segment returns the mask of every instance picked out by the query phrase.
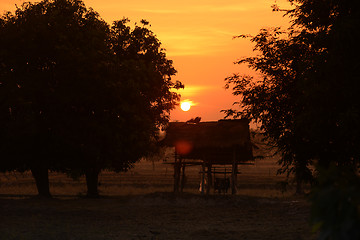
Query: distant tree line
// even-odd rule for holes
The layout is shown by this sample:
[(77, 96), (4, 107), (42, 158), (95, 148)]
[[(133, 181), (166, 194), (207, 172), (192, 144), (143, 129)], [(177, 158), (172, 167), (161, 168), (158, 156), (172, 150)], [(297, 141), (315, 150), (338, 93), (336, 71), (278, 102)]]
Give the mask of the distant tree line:
[(132, 27), (129, 26), (129, 20), (124, 18), (109, 25), (92, 8), (87, 8), (81, 0), (44, 0), (38, 3), (25, 3), (16, 9), (15, 13), (7, 12), (0, 17), (0, 154), (0, 171), (31, 171), (35, 180), (39, 195), (50, 196), (48, 171), (62, 171), (74, 176), (86, 175), (87, 193), (90, 197), (98, 196), (98, 175), (102, 169), (110, 169), (116, 171), (125, 171), (141, 158), (157, 150), (155, 144), (158, 129), (169, 121), (169, 112), (179, 102), (179, 96), (170, 89), (183, 87), (180, 82), (174, 82), (172, 78), (176, 73), (171, 60), (168, 60), (159, 40), (149, 28), (149, 23), (144, 20)]
[[(259, 34), (255, 36), (240, 35), (241, 39), (249, 37), (255, 45), (254, 49), (258, 55), (241, 59), (237, 64), (245, 64), (260, 73), (259, 77), (236, 74), (226, 78), (226, 86), (232, 89), (234, 95), (239, 96), (239, 109), (226, 110), (227, 116), (244, 117), (260, 123), (263, 132), (272, 145), (277, 148), (282, 157), (280, 161), (282, 173), (294, 174), (297, 184), (297, 191), (302, 192), (302, 182), (315, 182), (316, 187), (312, 194), (314, 228), (320, 230), (320, 239), (360, 239), (360, 182), (359, 178), (360, 150), (360, 103), (359, 99), (360, 83), (359, 73), (360, 59), (360, 1), (354, 0), (290, 0), (294, 9), (284, 11), (292, 20), (291, 25), (286, 31), (279, 28), (261, 29)], [(309, 166), (315, 166), (317, 170), (313, 173)], [(274, 11), (282, 11), (278, 6), (274, 6)]]

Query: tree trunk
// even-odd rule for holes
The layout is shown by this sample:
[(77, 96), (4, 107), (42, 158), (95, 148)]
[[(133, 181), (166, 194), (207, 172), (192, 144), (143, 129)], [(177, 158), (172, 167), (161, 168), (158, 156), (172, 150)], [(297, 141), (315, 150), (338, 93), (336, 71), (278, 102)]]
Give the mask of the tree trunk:
[(296, 193), (294, 194), (298, 195), (302, 195), (304, 194), (303, 183), (302, 185), (303, 181), (302, 178), (297, 173), (296, 176)]
[(87, 188), (87, 197), (92, 198), (97, 198), (99, 197), (98, 186), (98, 176), (100, 172), (101, 171), (95, 168), (90, 168), (85, 171), (85, 172)]
[(44, 167), (34, 167), (30, 169), (35, 180), (38, 192), (38, 196), (42, 197), (46, 197), (50, 198), (51, 196), (49, 188), (49, 182), (48, 173), (48, 169)]
[(299, 195), (303, 195), (304, 193), (303, 184), (305, 180), (307, 177), (307, 173), (308, 169), (306, 165), (307, 163), (308, 162), (303, 159), (299, 158), (295, 163), (295, 172), (296, 190), (296, 194)]

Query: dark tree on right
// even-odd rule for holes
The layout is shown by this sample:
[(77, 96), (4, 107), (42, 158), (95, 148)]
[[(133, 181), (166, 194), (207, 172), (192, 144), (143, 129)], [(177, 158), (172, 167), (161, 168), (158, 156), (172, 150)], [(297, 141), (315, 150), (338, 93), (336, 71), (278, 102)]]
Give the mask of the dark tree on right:
[[(360, 187), (358, 175), (360, 152), (360, 110), (359, 100), (360, 80), (359, 75), (360, 57), (360, 1), (300, 0), (292, 2), (294, 9), (284, 11), (293, 18), (291, 27), (285, 31), (278, 28), (261, 30), (259, 34), (254, 37), (242, 35), (238, 37), (250, 37), (255, 44), (254, 50), (258, 51), (259, 55), (238, 60), (239, 64), (245, 63), (260, 74), (257, 78), (235, 74), (226, 79), (227, 87), (232, 87), (234, 95), (240, 96), (240, 110), (226, 110), (227, 116), (244, 117), (259, 122), (264, 133), (272, 144), (277, 147), (282, 156), (280, 163), (282, 167), (281, 172), (294, 173), (300, 193), (302, 181), (309, 181), (314, 177), (309, 168), (310, 164), (316, 166), (316, 178), (317, 186), (312, 195), (313, 207), (313, 220), (315, 228), (320, 230), (320, 239), (359, 239), (359, 213)], [(274, 6), (275, 11), (281, 8)]]

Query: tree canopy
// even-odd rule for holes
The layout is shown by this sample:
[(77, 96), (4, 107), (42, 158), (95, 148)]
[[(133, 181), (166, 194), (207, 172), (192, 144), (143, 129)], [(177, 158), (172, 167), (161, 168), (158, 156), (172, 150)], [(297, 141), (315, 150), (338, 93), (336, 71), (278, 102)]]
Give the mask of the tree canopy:
[(359, 140), (359, 129), (355, 123), (359, 121), (359, 106), (356, 100), (356, 94), (359, 88), (359, 81), (357, 81), (357, 73), (359, 46), (359, 34), (354, 27), (360, 25), (356, 1), (307, 1), (290, 1), (295, 4), (294, 9), (285, 12), (293, 17), (293, 24), (288, 30), (282, 30), (278, 28), (268, 29), (262, 29), (259, 34), (251, 38), (255, 45), (254, 50), (259, 52), (258, 56), (241, 59), (237, 63), (241, 64), (245, 63), (260, 73), (259, 78), (235, 74), (227, 78), (227, 87), (233, 86), (233, 93), (242, 98), (239, 102), (241, 110), (230, 110), (224, 111), (230, 116), (244, 116), (261, 123), (261, 127), (264, 132), (283, 153), (283, 163), (293, 165), (293, 159), (318, 159), (323, 166), (332, 161), (347, 164), (355, 164), (359, 162), (359, 151), (357, 147)]
[(276, 28), (260, 30), (259, 34), (250, 38), (255, 44), (254, 49), (258, 55), (241, 59), (236, 63), (247, 64), (260, 74), (256, 77), (234, 74), (226, 79), (226, 87), (232, 88), (234, 95), (239, 96), (238, 109), (225, 111), (229, 116), (246, 117), (261, 124), (261, 128), (272, 144), (277, 147), (281, 155), (282, 172), (294, 173), (299, 183), (312, 177), (308, 167), (311, 163), (317, 167), (318, 187), (313, 193), (314, 218), (315, 228), (321, 230), (321, 239), (359, 239), (360, 213), (348, 214), (349, 209), (359, 209), (360, 199), (357, 193), (360, 188), (358, 173), (360, 154), (359, 150), (360, 130), (358, 123), (360, 120), (358, 94), (360, 88), (359, 83), (358, 71), (360, 64), (360, 35), (358, 30), (360, 26), (359, 1), (323, 0), (291, 0), (294, 8), (285, 12), (292, 17), (292, 24), (289, 29), (283, 30)]
[[(42, 183), (45, 187), (38, 186), (39, 194), (50, 195), (46, 181), (48, 169), (85, 173), (87, 177), (89, 194), (97, 195), (97, 176), (101, 169), (106, 168), (122, 171), (127, 169), (140, 158), (153, 151), (158, 129), (169, 120), (169, 112), (177, 103), (180, 97), (171, 89), (182, 87), (182, 83), (171, 80), (176, 72), (155, 34), (149, 28), (149, 23), (144, 20), (133, 28), (129, 26), (129, 20), (125, 19), (114, 22), (110, 27), (94, 10), (86, 8), (83, 2), (78, 0), (45, 0), (38, 3), (25, 3), (13, 13), (9, 12), (0, 17), (0, 65), (1, 123), (6, 127), (1, 130), (2, 152), (1, 169), (31, 169), (38, 185)], [(89, 185), (90, 178), (94, 183)]]

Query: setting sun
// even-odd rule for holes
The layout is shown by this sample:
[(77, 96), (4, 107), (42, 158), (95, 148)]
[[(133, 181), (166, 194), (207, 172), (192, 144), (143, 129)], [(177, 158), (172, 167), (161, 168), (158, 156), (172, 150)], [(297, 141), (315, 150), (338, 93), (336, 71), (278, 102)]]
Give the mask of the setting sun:
[[(111, 23), (124, 17), (131, 19), (130, 25), (143, 19), (150, 21), (151, 29), (161, 41), (162, 47), (166, 49), (166, 56), (173, 61), (174, 66), (178, 73), (174, 79), (182, 82), (186, 86), (181, 92), (182, 99), (192, 99), (193, 103), (190, 102), (190, 112), (197, 116), (201, 116), (204, 121), (213, 121), (225, 117), (221, 110), (233, 108), (233, 102), (238, 101), (238, 97), (232, 95), (230, 91), (224, 90), (225, 78), (235, 72), (246, 74), (252, 74), (247, 67), (233, 64), (239, 57), (252, 56), (252, 50), (253, 46), (249, 39), (234, 39), (233, 37), (242, 34), (256, 35), (261, 28), (280, 26), (284, 27), (288, 26), (289, 19), (283, 17), (283, 11), (274, 12), (271, 6), (275, 3), (283, 8), (291, 8), (286, 0), (252, 0), (240, 1), (236, 0), (222, 1), (196, 1), (184, 0), (180, 2), (160, 0), (147, 1), (143, 0), (135, 1), (103, 0), (83, 0), (87, 7), (93, 7), (107, 23)], [(13, 11), (24, 2), (37, 2), (41, 0), (0, 0), (0, 12)], [(178, 107), (171, 111), (171, 121), (186, 121), (189, 117), (182, 108)]]
[(182, 107), (180, 108), (184, 111), (189, 111), (191, 107), (191, 106), (190, 102), (182, 102), (180, 107)]

